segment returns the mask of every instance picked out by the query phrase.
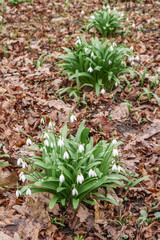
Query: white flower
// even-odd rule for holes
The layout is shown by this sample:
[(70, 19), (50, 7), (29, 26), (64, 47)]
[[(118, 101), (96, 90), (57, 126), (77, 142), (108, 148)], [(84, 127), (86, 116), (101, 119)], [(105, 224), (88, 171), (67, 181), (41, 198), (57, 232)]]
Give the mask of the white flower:
[(110, 5), (107, 5), (106, 8), (109, 9), (110, 9)]
[(84, 48), (85, 52), (85, 54), (88, 50), (88, 48)]
[(47, 155), (47, 151), (46, 147), (43, 147), (43, 149)]
[(65, 180), (65, 178), (63, 174), (61, 174), (59, 178), (60, 183), (63, 183)]
[(58, 146), (62, 147), (64, 144), (63, 139), (64, 138), (60, 137), (57, 144), (58, 144)]
[(78, 192), (76, 188), (73, 188), (72, 193), (73, 196), (78, 195)]
[(81, 14), (82, 15), (86, 14), (85, 13), (82, 9)]
[(118, 156), (118, 150), (116, 148), (112, 150), (114, 151), (112, 152), (114, 157)]
[(114, 41), (112, 45), (114, 47), (116, 47), (117, 45)]
[(26, 145), (29, 145), (27, 146), (32, 145), (32, 141), (28, 138), (26, 142)]
[(132, 45), (130, 48), (133, 52), (134, 48)]
[(124, 33), (126, 30), (126, 28), (123, 28)]
[(81, 154), (84, 150), (84, 148), (82, 144), (80, 144), (79, 147), (79, 151)]
[(113, 11), (116, 11), (116, 7), (115, 8), (114, 6)]
[(117, 140), (115, 139), (113, 139), (112, 142), (113, 145), (116, 145), (117, 144)]
[(115, 163), (112, 167), (112, 171), (117, 171), (117, 167)]
[(108, 63), (109, 65), (113, 63), (112, 62), (110, 59)]
[(52, 141), (50, 144), (51, 148), (55, 147), (54, 146)]
[(50, 121), (48, 125), (49, 130), (50, 129), (53, 129), (51, 121)]
[(79, 182), (81, 185), (84, 180), (84, 178), (82, 174), (79, 174), (77, 177), (77, 185)]
[(69, 159), (69, 155), (67, 151), (65, 151), (63, 157), (65, 159)]
[(136, 61), (139, 61), (140, 59), (138, 54), (135, 58)]
[(41, 124), (43, 125), (45, 122), (43, 118), (41, 118), (40, 123)]
[(119, 86), (118, 85), (117, 81), (116, 83), (115, 81), (115, 87)]
[(109, 14), (111, 11), (109, 7), (108, 12)]
[(4, 17), (0, 16), (0, 22), (2, 22), (3, 18)]
[(23, 172), (22, 171), (19, 175), (19, 179), (23, 182), (26, 180), (25, 176)]
[(110, 51), (113, 51), (113, 47), (112, 44), (109, 48)]
[(93, 68), (90, 66), (87, 71), (91, 73), (93, 72)]
[(133, 60), (131, 63), (131, 66), (134, 66), (135, 64)]
[(128, 19), (127, 17), (126, 21), (130, 20)]
[(26, 192), (26, 195), (31, 195), (31, 190), (28, 188)]
[(120, 13), (122, 14), (119, 16), (124, 17), (124, 13)]
[(44, 144), (45, 146), (49, 147), (49, 141), (46, 139), (44, 142)]
[(21, 194), (22, 193), (18, 190), (16, 190), (16, 197), (18, 198)]
[(97, 175), (95, 171), (95, 170), (90, 169), (88, 174), (90, 178), (91, 177), (96, 177)]
[(102, 95), (105, 94), (106, 90), (105, 92), (105, 89), (101, 89), (101, 93)]
[(122, 167), (120, 166), (119, 167), (118, 165), (117, 170), (119, 173), (122, 169)]
[(134, 60), (134, 56), (132, 56), (127, 59), (131, 62)]
[(109, 25), (110, 24), (106, 23), (106, 27), (109, 27)]
[(73, 123), (73, 122), (78, 120), (77, 119), (74, 115), (71, 115), (70, 118), (70, 122)]
[(132, 27), (135, 28), (135, 23), (134, 24), (133, 22)]
[(17, 161), (17, 165), (20, 166), (23, 162), (22, 158), (19, 158)]
[(45, 131), (44, 138), (48, 138), (49, 140), (49, 136), (47, 132), (46, 133)]
[(76, 45), (79, 45), (77, 44), (81, 45), (81, 39), (80, 41), (79, 37), (77, 37)]
[(94, 57), (94, 53), (92, 51), (91, 56), (92, 57)]
[(96, 16), (92, 15), (91, 14), (90, 19), (95, 19), (95, 17)]
[(26, 168), (28, 166), (26, 162), (23, 162), (22, 164), (22, 168)]

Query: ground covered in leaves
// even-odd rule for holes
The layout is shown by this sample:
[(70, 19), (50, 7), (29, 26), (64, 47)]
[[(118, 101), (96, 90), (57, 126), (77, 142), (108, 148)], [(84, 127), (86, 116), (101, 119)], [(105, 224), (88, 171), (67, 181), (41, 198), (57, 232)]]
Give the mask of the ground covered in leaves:
[[(3, 24), (1, 24), (0, 41), (0, 130), (1, 154), (9, 154), (9, 158), (1, 157), (1, 161), (9, 161), (9, 166), (0, 167), (0, 240), (21, 239), (31, 240), (69, 239), (111, 239), (115, 240), (130, 239), (160, 239), (160, 220), (153, 215), (160, 210), (160, 109), (154, 96), (149, 101), (146, 95), (142, 96), (139, 103), (139, 95), (144, 92), (141, 87), (141, 79), (138, 75), (133, 79), (129, 78), (131, 85), (130, 89), (126, 86), (122, 89), (118, 87), (111, 93), (106, 93), (97, 97), (94, 91), (86, 92), (86, 105), (78, 105), (74, 98), (70, 99), (67, 94), (61, 99), (56, 93), (60, 87), (68, 86), (69, 82), (66, 76), (59, 73), (59, 69), (56, 64), (58, 60), (58, 56), (63, 53), (62, 46), (70, 47), (75, 45), (76, 37), (81, 34), (89, 39), (94, 34), (101, 37), (96, 31), (88, 32), (84, 31), (83, 27), (91, 13), (102, 8), (104, 1), (92, 0), (81, 1), (44, 0), (36, 0), (32, 2), (26, 2), (13, 6), (6, 2), (1, 5), (0, 13), (3, 17)], [(95, 143), (102, 139), (110, 140), (112, 136), (124, 142), (119, 149), (120, 157), (126, 164), (125, 168), (136, 177), (148, 176), (148, 178), (133, 188), (112, 190), (106, 189), (99, 189), (100, 192), (119, 202), (119, 207), (102, 201), (96, 201), (94, 207), (81, 205), (75, 213), (69, 205), (66, 209), (56, 204), (52, 211), (48, 209), (50, 197), (48, 194), (37, 194), (27, 197), (16, 198), (15, 193), (20, 170), (17, 166), (18, 153), (29, 155), (26, 148), (27, 136), (32, 136), (35, 141), (41, 141), (40, 133), (45, 130), (40, 128), (40, 120), (42, 116), (47, 116), (47, 120), (52, 119), (57, 133), (61, 130), (62, 126), (68, 122), (68, 114), (70, 109), (79, 120), (71, 125), (71, 131), (75, 133), (81, 121), (86, 118), (86, 126), (89, 127)], [(111, 1), (110, 5), (115, 6), (118, 10), (123, 11), (128, 19), (125, 23), (125, 28), (131, 31), (123, 40), (120, 34), (113, 37), (117, 44), (124, 43), (129, 46), (133, 46), (135, 54), (139, 54), (141, 60), (135, 64), (134, 68), (142, 74), (146, 66), (148, 68), (143, 87), (149, 88), (160, 98), (160, 82), (156, 87), (152, 87), (155, 78), (155, 74), (160, 72), (160, 50), (159, 46), (160, 40), (160, 1), (149, 1), (139, 3), (130, 1), (130, 5), (127, 10), (124, 2)], [(38, 67), (38, 60), (42, 53), (51, 55), (44, 62), (42, 66)], [(146, 211), (148, 215), (141, 225), (139, 219), (141, 210)], [(136, 27), (131, 27), (134, 22)]]

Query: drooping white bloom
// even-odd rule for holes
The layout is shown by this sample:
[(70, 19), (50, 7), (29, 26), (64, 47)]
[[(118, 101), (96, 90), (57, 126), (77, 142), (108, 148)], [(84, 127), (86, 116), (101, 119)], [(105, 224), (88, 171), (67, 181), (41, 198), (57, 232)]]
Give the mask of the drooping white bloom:
[(109, 14), (111, 11), (109, 7), (108, 12)]
[(117, 140), (115, 139), (113, 139), (112, 142), (113, 145), (116, 145), (117, 144)]
[(110, 26), (107, 22), (106, 25), (106, 27), (109, 27)]
[(63, 174), (61, 174), (59, 178), (60, 183), (63, 183), (65, 180), (65, 178)]
[(131, 66), (134, 66), (135, 64), (133, 60), (131, 63)]
[(113, 164), (112, 169), (112, 171), (117, 171), (117, 167), (116, 164)]
[(122, 169), (122, 167), (120, 166), (119, 167), (118, 165), (117, 170), (119, 173)]
[(16, 197), (19, 198), (19, 197), (21, 194), (22, 193), (18, 190), (16, 190)]
[(125, 26), (123, 29), (124, 33), (126, 30)]
[(113, 63), (112, 62), (110, 59), (108, 63), (109, 65)]
[(26, 145), (29, 145), (27, 146), (32, 145), (32, 141), (28, 138), (26, 142)]
[(119, 86), (118, 85), (117, 81), (116, 83), (115, 81), (115, 87)]
[(18, 166), (20, 166), (23, 162), (22, 158), (18, 158), (17, 163)]
[(73, 188), (72, 193), (73, 196), (78, 195), (78, 192), (76, 188)]
[(47, 132), (46, 133), (45, 131), (44, 138), (48, 138), (49, 140), (49, 136)]
[(134, 24), (133, 22), (132, 27), (135, 28), (135, 23)]
[(26, 192), (26, 195), (31, 195), (31, 190), (28, 188)]
[(101, 93), (102, 95), (105, 94), (106, 90), (105, 92), (105, 89), (101, 89)]
[(106, 8), (109, 9), (110, 9), (110, 5), (107, 5)]
[(114, 6), (113, 11), (116, 11), (116, 7), (115, 8)]
[(112, 44), (109, 48), (110, 51), (113, 51), (113, 47)]
[(49, 147), (49, 141), (46, 139), (45, 138), (44, 145), (48, 147)]
[(81, 154), (84, 150), (84, 147), (81, 143), (79, 146), (79, 151)]
[(82, 15), (86, 14), (85, 13), (82, 9), (81, 14)]
[(78, 183), (82, 184), (84, 180), (84, 178), (82, 174), (79, 174), (77, 177), (77, 185)]
[(83, 49), (85, 50), (85, 54), (88, 50), (88, 48)]
[(28, 166), (26, 162), (23, 162), (22, 164), (22, 168), (26, 168)]
[(45, 146), (44, 145), (43, 149), (47, 155), (47, 150)]
[(114, 151), (112, 152), (114, 157), (118, 156), (118, 150), (116, 148), (112, 150)]
[(126, 18), (126, 22), (127, 21), (130, 19)]
[(134, 48), (132, 45), (130, 48), (133, 52)]
[(136, 61), (139, 61), (140, 59), (138, 54), (135, 58)]
[(96, 16), (92, 15), (91, 14), (90, 19), (95, 19), (95, 17)]
[(19, 179), (23, 182), (27, 179), (26, 178), (23, 172), (22, 171), (19, 175)]
[(92, 57), (94, 57), (94, 53), (92, 51), (91, 56)]
[(60, 137), (57, 144), (58, 144), (58, 146), (62, 147), (64, 144), (63, 139), (64, 138)]
[(41, 118), (40, 123), (41, 124), (43, 125), (45, 122), (43, 118)]
[(90, 66), (87, 71), (91, 73), (93, 72), (93, 68)]
[(76, 45), (79, 45), (77, 44), (81, 45), (81, 41), (79, 37), (77, 37)]
[(0, 16), (0, 22), (2, 22), (3, 18), (4, 17)]
[(50, 129), (53, 129), (51, 121), (50, 121), (48, 125), (49, 130)]
[(123, 17), (124, 17), (124, 13), (122, 12), (120, 16)]
[(112, 46), (115, 47), (117, 46), (116, 42), (113, 42)]
[(51, 149), (52, 148), (54, 147), (53, 142), (50, 143), (50, 144)]
[(71, 115), (70, 118), (70, 122), (73, 123), (73, 122), (78, 120), (77, 119), (74, 115)]
[(127, 59), (131, 62), (134, 60), (134, 56), (132, 56)]
[(96, 177), (97, 175), (95, 171), (95, 170), (90, 169), (88, 174), (90, 178), (91, 177)]
[(69, 155), (67, 151), (65, 151), (63, 157), (65, 159), (69, 159)]

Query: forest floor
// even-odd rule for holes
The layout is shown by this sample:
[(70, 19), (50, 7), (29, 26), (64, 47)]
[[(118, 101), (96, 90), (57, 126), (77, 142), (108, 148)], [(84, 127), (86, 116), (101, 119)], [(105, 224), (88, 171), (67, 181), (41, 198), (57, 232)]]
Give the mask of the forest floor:
[[(84, 1), (78, 0), (35, 0), (31, 2), (25, 2), (13, 6), (9, 3), (5, 2), (1, 5), (0, 14), (3, 18), (0, 35), (0, 130), (1, 154), (7, 154), (11, 157), (1, 157), (1, 161), (8, 161), (9, 165), (1, 167), (0, 172), (0, 240), (17, 240), (24, 239), (28, 240), (73, 239), (84, 239), (88, 240), (97, 239), (106, 239), (121, 240), (125, 239), (148, 240), (160, 239), (160, 218), (156, 218), (154, 214), (160, 211), (160, 108), (155, 97), (152, 95), (150, 101), (145, 94), (137, 101), (144, 90), (141, 85), (141, 78), (137, 75), (134, 79), (129, 78), (131, 89), (124, 85), (123, 89), (119, 87), (115, 88), (112, 93), (106, 93), (97, 97), (94, 91), (86, 92), (86, 105), (77, 105), (75, 98), (69, 98), (67, 93), (61, 100), (56, 92), (59, 88), (70, 85), (67, 76), (60, 74), (57, 64), (59, 55), (65, 51), (61, 48), (74, 46), (77, 36), (83, 35), (89, 40), (93, 34), (100, 37), (96, 31), (86, 32), (82, 28), (87, 22), (90, 14), (102, 8), (104, 1), (100, 0), (88, 0)], [(126, 190), (119, 188), (108, 193), (110, 197), (119, 202), (119, 207), (102, 201), (97, 203), (93, 206), (86, 206), (82, 204), (75, 213), (71, 207), (65, 209), (57, 204), (51, 211), (48, 207), (50, 195), (44, 194), (37, 194), (29, 196), (22, 196), (17, 199), (15, 193), (20, 169), (17, 165), (17, 161), (19, 152), (25, 155), (29, 154), (26, 147), (27, 136), (32, 136), (35, 141), (40, 141), (40, 118), (47, 115), (48, 123), (51, 118), (55, 126), (56, 132), (60, 132), (64, 124), (68, 122), (70, 109), (77, 118), (77, 122), (71, 123), (71, 131), (75, 133), (81, 121), (86, 120), (85, 126), (89, 127), (95, 143), (102, 139), (109, 141), (112, 136), (124, 143), (119, 147), (120, 159), (126, 163), (125, 169), (133, 172), (133, 176), (138, 177), (148, 176), (148, 178), (132, 188)], [(123, 43), (129, 46), (133, 46), (135, 55), (139, 54), (141, 60), (135, 64), (134, 68), (142, 74), (147, 66), (147, 72), (143, 86), (160, 97), (160, 83), (154, 84), (156, 74), (160, 72), (160, 1), (148, 1), (140, 3), (130, 1), (130, 6), (127, 10), (124, 2), (110, 1), (111, 9), (114, 5), (118, 10), (124, 12), (128, 19), (124, 24), (126, 29), (130, 30), (125, 39), (119, 34), (109, 38), (115, 40), (117, 44)], [(42, 53), (50, 55), (41, 67), (36, 67), (37, 61)], [(146, 214), (140, 225), (141, 209)], [(134, 22), (136, 27), (131, 27)], [(84, 14), (80, 13), (83, 9)]]

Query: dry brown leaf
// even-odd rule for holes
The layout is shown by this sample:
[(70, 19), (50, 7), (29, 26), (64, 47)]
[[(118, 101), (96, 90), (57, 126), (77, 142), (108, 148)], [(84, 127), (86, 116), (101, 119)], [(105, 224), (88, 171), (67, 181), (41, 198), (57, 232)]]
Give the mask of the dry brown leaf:
[(87, 217), (91, 215), (88, 210), (85, 206), (81, 204), (79, 208), (78, 209), (76, 216), (79, 217), (81, 223), (86, 221), (87, 218), (89, 218)]
[(125, 118), (129, 116), (129, 110), (127, 105), (125, 104), (121, 104), (117, 106), (110, 112), (110, 114), (112, 117), (112, 119), (116, 120), (120, 120)]

